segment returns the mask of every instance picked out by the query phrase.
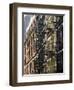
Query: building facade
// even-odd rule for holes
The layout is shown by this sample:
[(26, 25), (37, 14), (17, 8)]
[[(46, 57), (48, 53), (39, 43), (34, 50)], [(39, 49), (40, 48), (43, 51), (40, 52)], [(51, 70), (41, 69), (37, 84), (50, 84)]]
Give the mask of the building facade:
[(62, 73), (63, 71), (63, 16), (46, 15), (33, 15), (31, 25), (29, 26), (29, 30), (28, 30), (26, 38), (24, 42), (24, 74), (38, 74), (53, 73)]

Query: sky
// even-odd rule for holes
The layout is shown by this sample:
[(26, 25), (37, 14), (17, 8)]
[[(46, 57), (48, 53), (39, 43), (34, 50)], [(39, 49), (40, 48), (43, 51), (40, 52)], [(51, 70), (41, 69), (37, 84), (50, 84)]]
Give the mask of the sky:
[(28, 32), (26, 30), (29, 24), (30, 20), (33, 15), (26, 15), (24, 18), (24, 33), (25, 31)]

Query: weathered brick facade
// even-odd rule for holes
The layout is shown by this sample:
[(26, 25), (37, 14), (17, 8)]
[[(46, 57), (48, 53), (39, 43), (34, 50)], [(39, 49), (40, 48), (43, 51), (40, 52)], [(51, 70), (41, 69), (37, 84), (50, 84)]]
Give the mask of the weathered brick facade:
[[(33, 20), (31, 24), (27, 33), (27, 35), (26, 39), (24, 43), (24, 74), (39, 74), (52, 73), (63, 72), (63, 54), (62, 54), (63, 52), (63, 24), (62, 26), (63, 21), (62, 16), (46, 15), (34, 15), (35, 18)], [(59, 24), (58, 26), (56, 25)], [(62, 53), (60, 53), (61, 51)], [(58, 29), (59, 28), (61, 29)], [(60, 35), (62, 36), (59, 36)], [(59, 53), (61, 54), (58, 54)], [(58, 57), (59, 56), (61, 57)]]

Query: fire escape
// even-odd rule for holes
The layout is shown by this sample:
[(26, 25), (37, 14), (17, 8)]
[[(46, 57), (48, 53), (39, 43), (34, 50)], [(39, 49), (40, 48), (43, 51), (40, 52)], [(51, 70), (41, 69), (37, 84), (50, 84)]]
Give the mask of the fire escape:
[[(36, 39), (36, 47), (37, 55), (36, 59), (34, 63), (35, 63), (35, 73), (39, 74), (40, 73), (48, 73), (47, 68), (46, 67), (48, 62), (46, 61), (50, 58), (53, 60), (52, 56), (53, 57), (54, 55), (56, 59), (55, 59), (57, 63), (56, 66), (57, 64), (57, 71), (56, 72), (58, 73), (63, 72), (63, 16), (56, 16), (56, 21), (53, 20), (54, 28), (47, 28), (45, 24), (44, 25), (45, 16), (41, 15), (39, 15), (36, 17), (37, 23), (36, 27), (37, 25), (37, 27), (35, 31), (36, 31), (37, 38)], [(56, 31), (57, 42), (56, 40), (55, 44), (56, 42), (56, 48), (55, 46), (56, 50), (57, 51), (50, 50), (47, 48), (47, 44), (46, 41), (48, 41), (44, 39), (47, 39), (47, 34), (50, 35), (55, 32)], [(48, 31), (45, 29), (50, 29)], [(44, 70), (45, 68), (45, 72)], [(45, 40), (45, 43), (44, 41)], [(53, 44), (52, 45), (53, 47)]]

